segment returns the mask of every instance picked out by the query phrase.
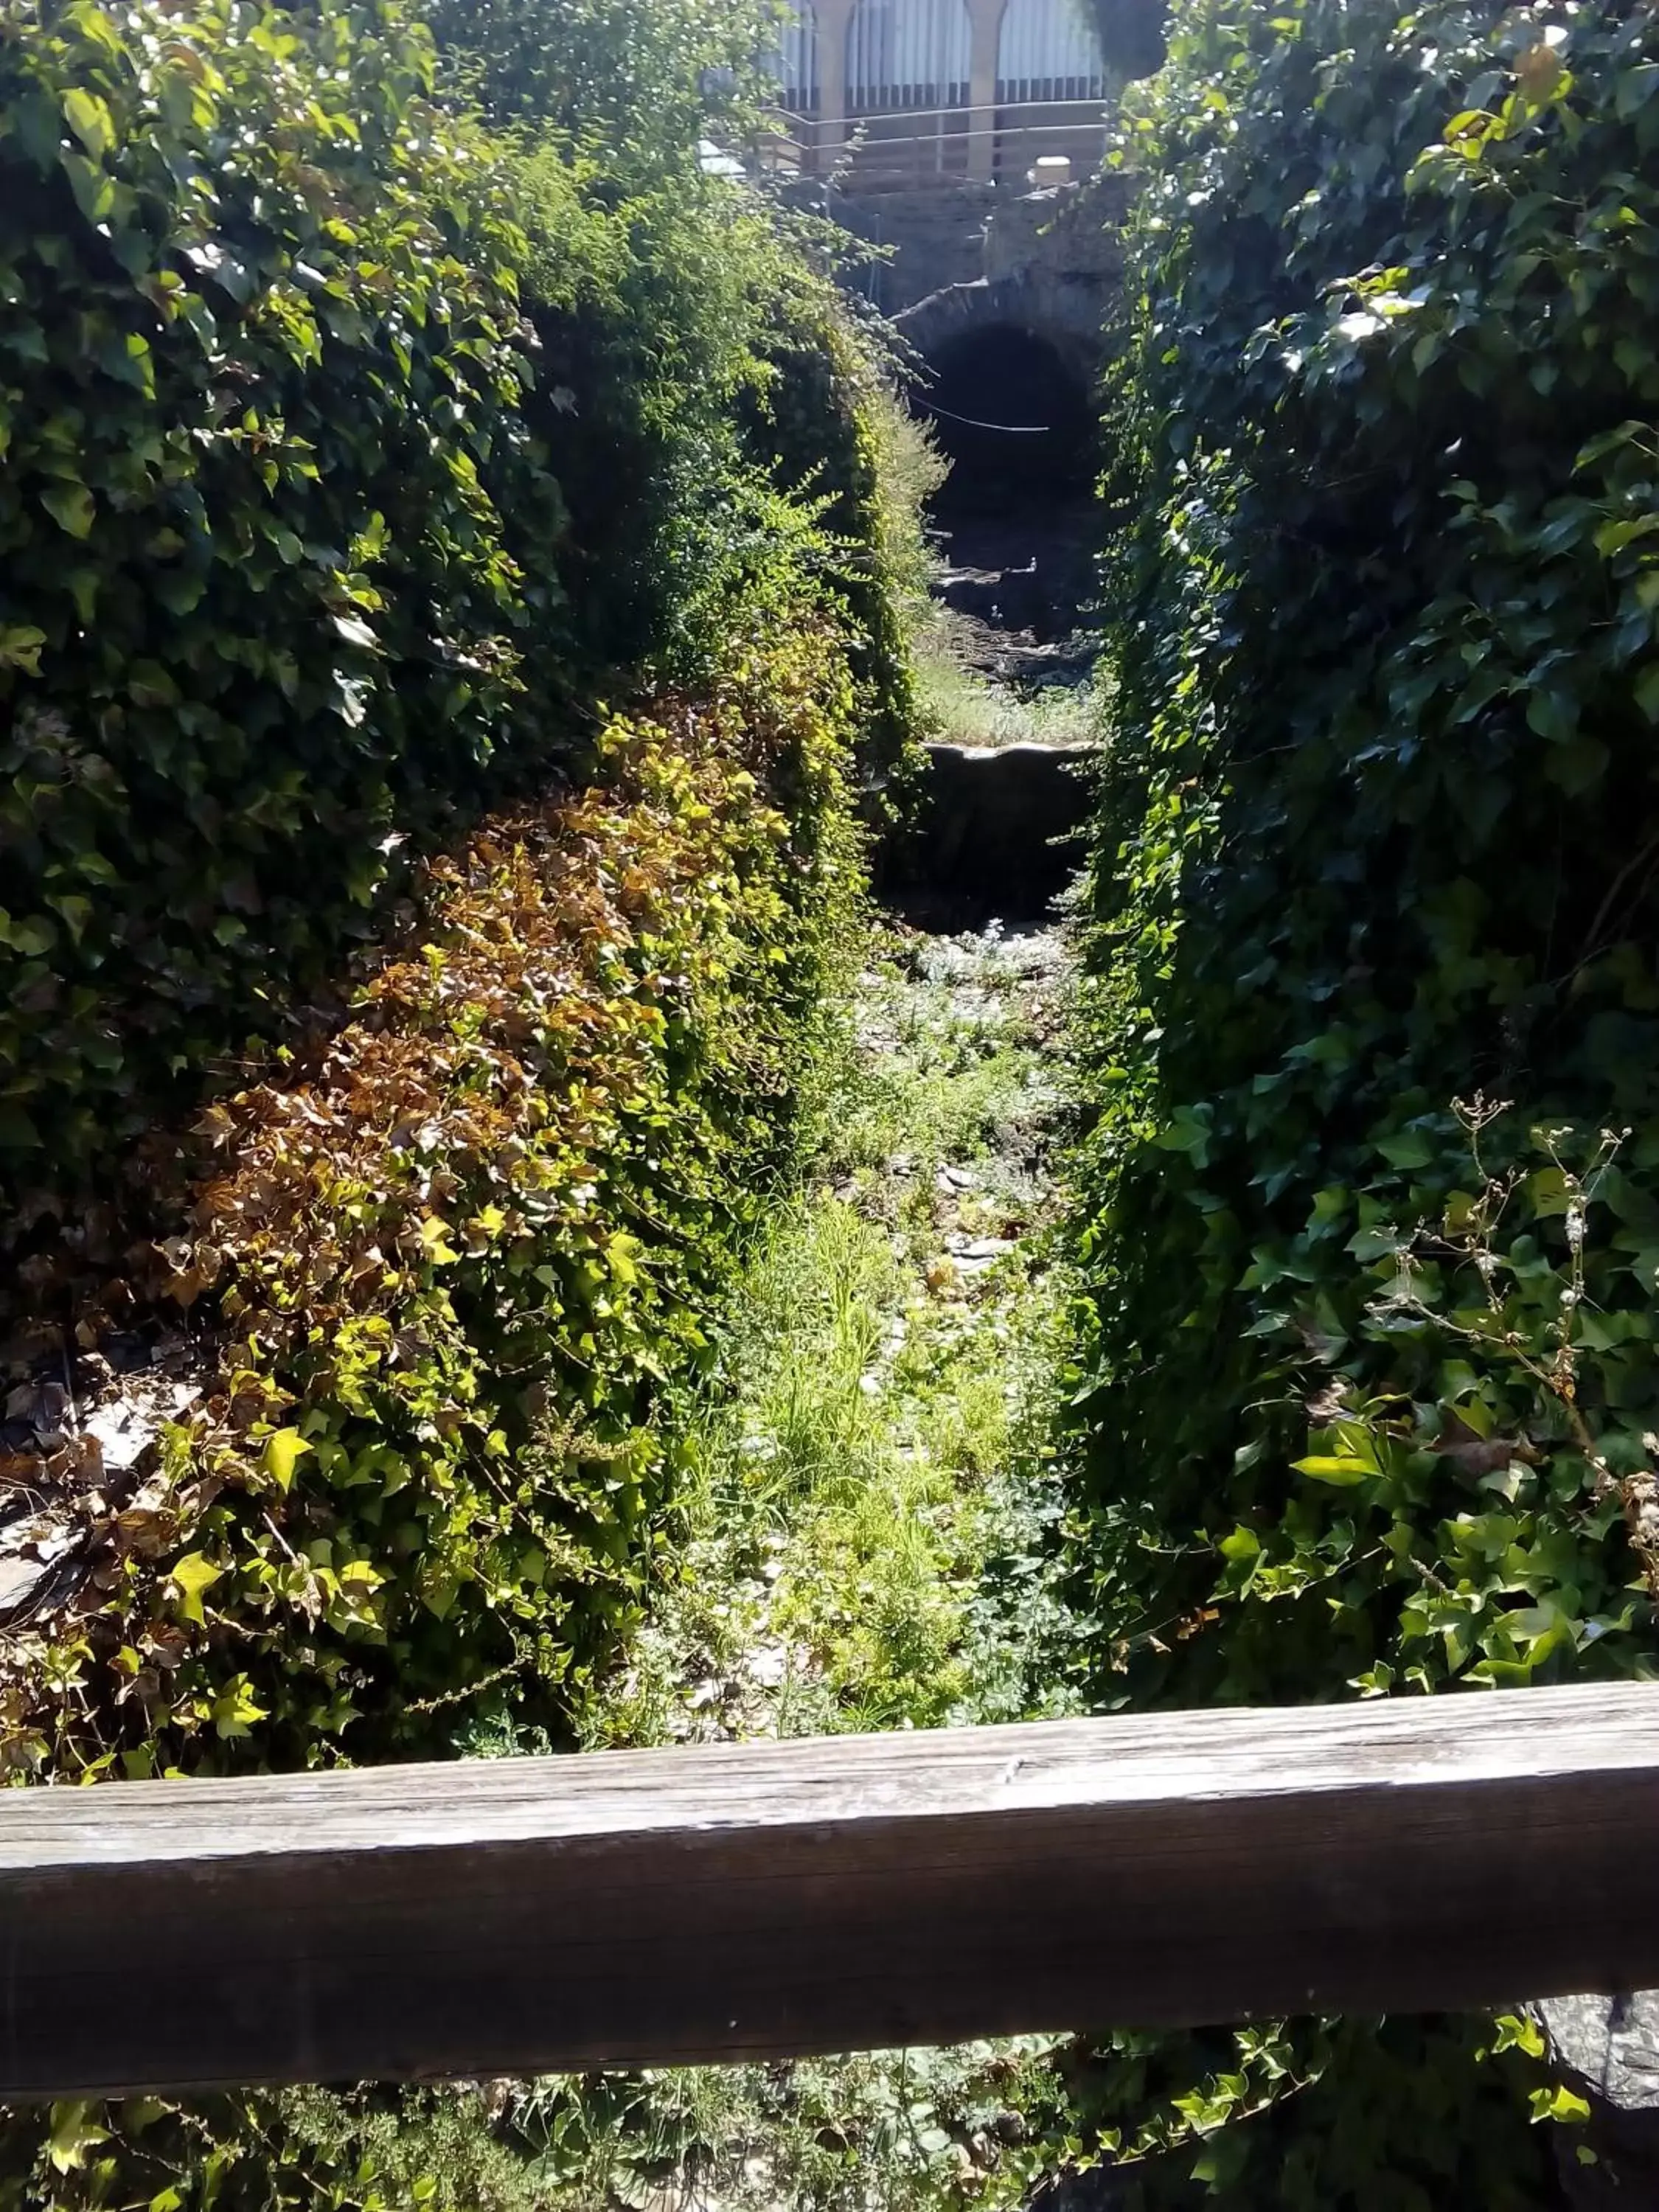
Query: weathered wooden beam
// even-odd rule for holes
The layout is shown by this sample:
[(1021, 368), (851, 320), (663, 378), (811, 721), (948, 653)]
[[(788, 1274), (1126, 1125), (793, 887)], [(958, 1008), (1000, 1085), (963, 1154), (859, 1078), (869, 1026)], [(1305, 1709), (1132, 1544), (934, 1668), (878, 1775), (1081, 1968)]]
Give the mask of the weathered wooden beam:
[(1659, 1984), (1659, 1686), (1620, 1686), (1279, 1711), (1235, 1710), (932, 1733), (253, 1778), (0, 1792), (0, 2096), (278, 2081), (426, 2077), (776, 2057), (1041, 2029), (1214, 2022), (1284, 2012), (1456, 2008), (1569, 1991)]

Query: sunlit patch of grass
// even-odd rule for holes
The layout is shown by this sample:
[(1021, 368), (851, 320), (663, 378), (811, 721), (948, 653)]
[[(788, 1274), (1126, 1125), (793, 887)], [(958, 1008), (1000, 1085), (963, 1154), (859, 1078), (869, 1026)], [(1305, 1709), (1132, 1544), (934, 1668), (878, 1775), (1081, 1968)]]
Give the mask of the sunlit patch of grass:
[(547, 2212), (608, 2212), (608, 2208), (640, 2208), (640, 2212), (955, 2212), (958, 2207), (995, 2212), (1020, 2204), (1030, 2186), (1028, 2113), (1053, 2098), (1053, 2079), (1047, 2061), (1054, 2039), (1031, 2038), (915, 2051), (887, 2051), (782, 2067), (664, 2070), (536, 2084), (519, 2097), (512, 2123), (532, 2153), (532, 2171), (548, 2189)]
[[(663, 1534), (657, 1601), (623, 1672), (592, 1695), (586, 1729), (593, 1745), (927, 1727), (1062, 1711), (1066, 1619), (1045, 1540), (1060, 1505), (1043, 1425), (1065, 1346), (1066, 1287), (1043, 1220), (1042, 1149), (1061, 1100), (1053, 1048), (1059, 1023), (1054, 976), (1018, 945), (874, 933), (808, 1188), (777, 1214), (753, 1260), (710, 1376), (670, 1420), (678, 1473), (677, 1511)], [(1036, 2116), (1060, 2097), (1042, 2043), (981, 2045), (763, 2069), (738, 2069), (540, 2085), (520, 2114), (562, 2207), (649, 2206), (652, 2212), (945, 2212), (1023, 2202)]]
[(1103, 738), (1109, 720), (1109, 679), (1104, 670), (1078, 684), (1050, 683), (1018, 688), (993, 680), (970, 664), (962, 625), (947, 610), (937, 607), (917, 635), (915, 651), (918, 696), (928, 732), (941, 742), (975, 747), (998, 748), (1015, 744), (1066, 745), (1092, 744)]

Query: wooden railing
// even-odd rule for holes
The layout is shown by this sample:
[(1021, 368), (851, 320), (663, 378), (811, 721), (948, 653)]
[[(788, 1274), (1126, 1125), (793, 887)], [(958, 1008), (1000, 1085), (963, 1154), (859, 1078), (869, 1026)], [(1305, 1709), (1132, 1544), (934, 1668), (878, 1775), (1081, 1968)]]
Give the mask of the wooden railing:
[(1195, 2024), (1313, 2010), (1442, 2009), (1659, 1983), (1659, 1687), (1626, 1685), (1285, 1711), (1235, 1710), (860, 1738), (0, 1793), (0, 2096), (10, 2098), (264, 2082), (518, 2074), (612, 2065), (758, 2058), (1104, 2024)]

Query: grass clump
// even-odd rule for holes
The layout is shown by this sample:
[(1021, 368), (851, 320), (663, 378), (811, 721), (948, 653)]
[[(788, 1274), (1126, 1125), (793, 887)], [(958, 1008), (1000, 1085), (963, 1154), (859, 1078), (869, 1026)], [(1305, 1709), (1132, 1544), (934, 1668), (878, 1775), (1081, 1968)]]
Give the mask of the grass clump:
[(1099, 680), (1079, 684), (1046, 683), (1018, 689), (987, 678), (966, 659), (963, 643), (945, 615), (921, 637), (917, 658), (917, 686), (921, 709), (932, 734), (945, 743), (994, 749), (1017, 744), (1066, 746), (1094, 744), (1102, 734), (1105, 702)]
[(915, 665), (915, 687), (929, 732), (948, 745), (1093, 745), (1102, 726), (1102, 703), (1094, 685), (1042, 683), (1022, 691), (993, 681), (947, 650), (923, 650)]
[(1045, 2039), (884, 2053), (780, 2067), (677, 2070), (540, 2086), (514, 2109), (513, 2124), (528, 2148), (542, 2145), (532, 2168), (554, 2185), (543, 2203), (558, 2212), (950, 2212), (952, 2207), (1010, 2212), (1025, 2195), (1026, 2113), (1051, 2093)]

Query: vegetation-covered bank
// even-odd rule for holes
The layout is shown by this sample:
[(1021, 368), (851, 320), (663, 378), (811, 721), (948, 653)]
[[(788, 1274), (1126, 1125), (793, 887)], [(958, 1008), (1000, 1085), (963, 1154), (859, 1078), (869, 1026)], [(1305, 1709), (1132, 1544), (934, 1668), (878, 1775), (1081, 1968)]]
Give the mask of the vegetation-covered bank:
[[(0, 1181), (6, 1205), (7, 1466), (33, 1507), (4, 1526), (4, 1759), (12, 1771), (64, 1780), (184, 1765), (313, 1762), (441, 1747), (479, 1719), (481, 1684), (556, 1729), (570, 1675), (601, 1650), (647, 1562), (664, 1470), (640, 1455), (653, 1390), (703, 1355), (700, 1326), (771, 1176), (783, 1171), (817, 1046), (817, 1009), (857, 897), (854, 785), (902, 748), (909, 706), (897, 602), (920, 539), (896, 483), (880, 359), (842, 313), (821, 258), (754, 189), (704, 172), (698, 72), (750, 34), (727, 15), (556, 3), (471, 21), (483, 49), (447, 52), (389, 1), (291, 9), (233, 0), (194, 9), (26, 9), (0, 35), (8, 388), (0, 510), (4, 888), (0, 924)], [(560, 40), (607, 94), (578, 129), (538, 75)]]
[[(53, 1294), (78, 1263), (114, 1261), (147, 1194), (129, 1152), (144, 1131), (234, 1081), (248, 1044), (285, 1042), (299, 1008), (337, 1002), (344, 961), (380, 928), (419, 854), (452, 847), (489, 806), (593, 774), (598, 702), (708, 680), (738, 611), (789, 567), (808, 604), (842, 613), (866, 745), (886, 760), (905, 740), (908, 691), (892, 589), (898, 544), (882, 491), (878, 366), (789, 221), (753, 191), (700, 167), (698, 69), (758, 35), (738, 9), (692, 38), (703, 10), (547, 3), (457, 24), (488, 43), (495, 75), (458, 52), (442, 70), (428, 32), (392, 1), (143, 5), (122, 14), (29, 3), (0, 23), (0, 349), (7, 363), (0, 488), (0, 1248), (9, 1258), (0, 1310)], [(567, 46), (607, 89), (580, 125), (532, 96)], [(725, 119), (742, 128), (741, 82)]]
[[(353, 1491), (331, 1439), (299, 1456), (290, 1498), (264, 1480), (257, 1504), (288, 1530), (329, 1498), (364, 1550), (441, 1498), (446, 1528), (370, 1593), (392, 1632), (384, 1643), (345, 1624), (204, 1593), (210, 1626), (270, 1627), (270, 1661), (336, 1654), (380, 1697), (338, 1741), (439, 1742), (459, 1731), (477, 1749), (522, 1747), (538, 1715), (562, 1708), (593, 1746), (1030, 1717), (1066, 1708), (1067, 1630), (1049, 1537), (1061, 1506), (1045, 1424), (1064, 1338), (1066, 1276), (1056, 1247), (1058, 1143), (1071, 1105), (1061, 1023), (1068, 968), (1056, 937), (941, 939), (880, 931), (851, 999), (839, 992), (806, 1121), (811, 1144), (797, 1193), (779, 1192), (723, 1299), (702, 1376), (658, 1395), (648, 1431), (629, 1434), (631, 1353), (673, 1279), (631, 1215), (621, 1232), (645, 1282), (614, 1265), (612, 1209), (631, 1188), (623, 1165), (648, 1143), (671, 1194), (691, 1148), (714, 1163), (705, 1195), (732, 1200), (718, 1167), (732, 1157), (720, 1095), (650, 1088), (658, 1030), (636, 991), (612, 1008), (646, 1098), (568, 1172), (592, 1184), (574, 1270), (614, 1395), (553, 1463), (537, 1441), (492, 1462), (498, 1480), (526, 1464), (543, 1477), (508, 1498), (473, 1480)], [(797, 2065), (492, 2085), (486, 2092), (298, 2094), (58, 2108), (50, 2120), (0, 2130), (0, 2203), (278, 2212), (430, 2205), (453, 2212), (616, 2212), (630, 2206), (702, 2203), (770, 2212), (909, 2212), (1023, 2203), (1066, 2110), (1051, 2039)], [(565, 860), (549, 866), (547, 832), (447, 891), (445, 912), (467, 921), (447, 959), (394, 968), (368, 1004), (438, 1006), (506, 921), (533, 948), (522, 887), (532, 852), (544, 884), (629, 845), (642, 878), (669, 837), (685, 855), (684, 814), (655, 793), (656, 827), (586, 801)], [(524, 1234), (477, 1251), (455, 1206), (453, 1261), (436, 1258), (416, 1325), (432, 1328), (434, 1291), (447, 1288), (445, 1341), (471, 1351), (485, 1310), (505, 1324), (532, 1271), (507, 1265)], [(442, 1622), (423, 1617), (410, 1585), (428, 1553), (453, 1558), (467, 1509), (503, 1561), (527, 1540), (550, 1559), (544, 1577), (467, 1584)], [(598, 938), (654, 915), (647, 969), (670, 965), (661, 916), (732, 890), (661, 872), (590, 915)], [(607, 1612), (611, 1662), (558, 1680), (543, 1670), (571, 1631), (572, 1609)], [(553, 970), (545, 955), (524, 966), (522, 992), (468, 1038), (471, 1069), (498, 1067), (501, 1024)], [(264, 1130), (291, 1129), (340, 1095), (315, 1088), (246, 1102)], [(349, 1040), (422, 1061), (442, 1034), (404, 1016)], [(416, 1713), (386, 1692), (449, 1673), (458, 1692)], [(428, 1115), (446, 1139), (427, 1160), (440, 1176), (453, 1168), (454, 1109)], [(504, 1680), (475, 1680), (488, 1656), (519, 1646), (523, 1662)], [(234, 1484), (229, 1534), (257, 1524)], [(567, 1235), (539, 1232), (562, 1281)], [(472, 1119), (503, 1102), (493, 1085), (461, 1109)], [(369, 1127), (356, 1156), (377, 1156), (383, 1133)]]
[(491, 818), (457, 854), (430, 865), (425, 895), (394, 945), (363, 962), (350, 1019), (208, 1111), (198, 1133), (211, 1159), (146, 1285), (110, 1292), (118, 1320), (204, 1312), (191, 1344), (198, 1406), (120, 1468), (111, 1416), (149, 1382), (144, 1361), (107, 1381), (104, 1411), (64, 1441), (62, 1519), (94, 1571), (7, 1649), (3, 1674), (9, 1759), (58, 1779), (440, 1752), (499, 1711), (521, 1741), (561, 1728), (578, 1677), (626, 1620), (647, 1571), (668, 1471), (646, 1427), (655, 1389), (704, 1353), (701, 1327), (769, 1188), (788, 1181), (794, 1109), (858, 889), (842, 769), (847, 691), (836, 696), (831, 639), (801, 629), (700, 703), (612, 726), (600, 744), (609, 784), (546, 809)]
[[(753, 188), (704, 169), (700, 134), (748, 130), (757, 15), (568, 0), (422, 21), (389, 0), (140, 2), (115, 17), (78, 0), (9, 10), (0, 45), (0, 1312), (6, 1324), (0, 1486), (0, 1755), (10, 1781), (55, 1784), (568, 1743), (653, 1584), (681, 1463), (663, 1401), (690, 1387), (766, 1209), (793, 1187), (860, 897), (857, 788), (903, 750), (912, 713), (899, 603), (920, 559), (876, 343), (842, 308), (817, 242)], [(10, 2207), (508, 2206), (540, 2201), (488, 2100), (364, 2091), (11, 2113), (0, 2124), (0, 2203)]]
[[(1653, 350), (1659, 35), (1651, 10), (1303, 1), (1283, 9), (1201, 0), (1176, 10), (1168, 68), (1133, 97), (1127, 154), (1141, 172), (1132, 328), (1115, 398), (1128, 529), (1118, 576), (1118, 727), (1091, 903), (1094, 1138), (1084, 1245), (1093, 1334), (1080, 1379), (1076, 1587), (1094, 1626), (1096, 1694), (1144, 1702), (1310, 1699), (1658, 1672), (1659, 1478), (1656, 1461), (1659, 1148), (1654, 728), (1659, 718), (1659, 370)], [(1431, 2038), (1400, 2025), (1225, 2045), (1188, 2123), (1205, 2132), (1324, 2068), (1323, 2091), (1205, 2148), (1200, 2164), (1229, 2203), (1378, 2205), (1538, 2202), (1547, 2161), (1524, 2104), (1459, 2103)], [(1162, 2059), (1121, 2077), (1115, 2123), (1138, 2126)], [(1425, 2128), (1401, 2128), (1389, 2082), (1413, 2051)]]
[[(736, 689), (714, 711), (612, 732), (612, 786), (550, 811), (493, 822), (436, 877), (418, 930), (364, 975), (360, 1009), (313, 1067), (272, 1079), (214, 1109), (226, 1169), (199, 1192), (183, 1264), (211, 1267), (219, 1323), (198, 1346), (203, 1402), (131, 1471), (80, 1499), (95, 1571), (68, 1610), (7, 1645), (9, 1744), (46, 1779), (541, 1747), (571, 1738), (574, 1714), (642, 1613), (677, 1470), (669, 1431), (650, 1414), (665, 1378), (708, 1358), (703, 1328), (771, 1194), (791, 1181), (793, 1108), (854, 881), (845, 849), (811, 850), (757, 791), (785, 763), (836, 793), (835, 731), (807, 699), (793, 726), (756, 729), (757, 699)], [(525, 2212), (552, 2200), (506, 2096), (363, 2091), (60, 2106), (0, 2117), (0, 2204), (298, 2212), (429, 2204), (465, 2212)], [(799, 670), (822, 648), (810, 637), (787, 649)]]

